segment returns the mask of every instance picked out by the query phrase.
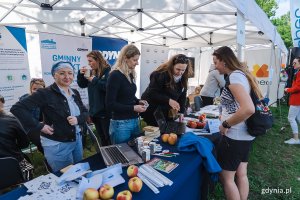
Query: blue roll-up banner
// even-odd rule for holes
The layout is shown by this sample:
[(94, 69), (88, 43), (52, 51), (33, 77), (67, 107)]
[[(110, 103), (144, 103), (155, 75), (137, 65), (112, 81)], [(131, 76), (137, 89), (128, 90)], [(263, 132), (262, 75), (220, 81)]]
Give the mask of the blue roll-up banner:
[(7, 112), (13, 104), (19, 100), (19, 97), (29, 92), (29, 86), (30, 78), (28, 58), (26, 41), (25, 30), (24, 28), (20, 28), (7, 26), (0, 26), (0, 93), (5, 99), (5, 103), (4, 108)]
[(291, 31), (293, 43), (294, 48), (295, 47), (300, 47), (300, 1), (298, 0), (290, 0), (290, 11), (291, 27)]
[(107, 61), (108, 61), (111, 66), (113, 66), (123, 46), (127, 45), (129, 43), (125, 40), (116, 38), (112, 38), (102, 37), (92, 36), (92, 49), (95, 50), (99, 50)]

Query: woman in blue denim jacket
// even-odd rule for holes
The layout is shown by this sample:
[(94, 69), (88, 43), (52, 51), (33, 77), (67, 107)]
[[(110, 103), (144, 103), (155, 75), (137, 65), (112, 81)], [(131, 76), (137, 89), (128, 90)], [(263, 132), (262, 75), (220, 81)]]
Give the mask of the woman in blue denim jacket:
[(137, 99), (135, 95), (137, 88), (135, 82), (135, 67), (138, 63), (140, 52), (136, 46), (132, 45), (127, 45), (123, 47), (119, 55), (113, 70), (110, 74), (107, 85), (107, 91), (106, 100), (107, 108), (111, 111), (112, 117), (109, 132), (112, 144), (117, 144), (127, 142), (135, 137), (139, 134), (139, 125), (138, 121), (139, 113), (146, 111), (148, 103), (145, 101)]
[[(69, 62), (60, 62), (53, 65), (51, 72), (55, 82), (51, 85), (43, 89), (40, 89), (28, 97), (12, 106), (11, 111), (21, 122), (27, 134), (36, 131), (41, 131), (41, 141), (44, 151), (45, 158), (53, 171), (57, 171), (69, 165), (80, 161), (83, 157), (83, 152), (81, 132), (80, 126), (84, 125), (88, 115), (88, 113), (81, 100), (80, 94), (77, 90), (70, 88), (70, 86), (74, 78), (74, 66)], [(44, 120), (42, 124), (32, 116), (31, 110), (37, 107), (42, 111)]]

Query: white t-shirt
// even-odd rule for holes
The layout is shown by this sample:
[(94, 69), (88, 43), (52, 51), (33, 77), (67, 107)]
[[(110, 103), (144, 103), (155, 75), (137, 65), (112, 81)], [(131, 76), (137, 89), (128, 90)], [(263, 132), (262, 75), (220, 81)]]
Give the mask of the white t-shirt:
[[(222, 92), (221, 96), (222, 114), (222, 118), (221, 116), (222, 121), (223, 121), (230, 118), (239, 108), (240, 107), (238, 103), (230, 92), (228, 88), (225, 87)], [(252, 140), (255, 138), (248, 134), (247, 129), (247, 127), (244, 121), (234, 125), (229, 129), (228, 128), (227, 136), (232, 139), (237, 140)], [(246, 91), (250, 94), (250, 86), (245, 74), (241, 71), (239, 70), (235, 70), (229, 75), (230, 84), (238, 84), (243, 86)]]

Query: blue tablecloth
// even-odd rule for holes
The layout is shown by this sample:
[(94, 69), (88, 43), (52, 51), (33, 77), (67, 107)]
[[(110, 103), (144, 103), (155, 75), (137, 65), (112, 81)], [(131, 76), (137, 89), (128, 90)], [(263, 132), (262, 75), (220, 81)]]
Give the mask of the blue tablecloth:
[[(139, 193), (133, 193), (133, 199), (150, 200), (157, 200), (180, 199), (196, 200), (200, 199), (201, 193), (202, 171), (203, 173), (202, 163), (202, 159), (198, 153), (194, 152), (180, 152), (180, 155), (175, 157), (170, 158), (160, 157), (163, 159), (169, 160), (175, 162), (180, 165), (169, 174), (162, 172), (160, 172), (173, 181), (173, 186), (166, 186), (159, 188), (160, 192), (159, 194), (156, 194), (149, 189), (145, 183), (142, 189)], [(92, 170), (100, 169), (105, 167), (102, 157), (98, 153), (82, 161), (83, 162), (89, 162)], [(23, 186), (10, 192), (0, 196), (0, 200), (13, 200), (18, 198), (18, 197), (26, 195), (26, 188)], [(123, 168), (123, 173), (122, 175), (127, 183), (125, 183), (115, 187), (115, 194), (114, 198), (116, 197), (117, 193), (123, 190), (128, 189), (128, 178), (126, 172), (127, 168)], [(172, 146), (163, 144), (163, 149), (168, 149), (172, 152), (177, 152), (176, 146)]]

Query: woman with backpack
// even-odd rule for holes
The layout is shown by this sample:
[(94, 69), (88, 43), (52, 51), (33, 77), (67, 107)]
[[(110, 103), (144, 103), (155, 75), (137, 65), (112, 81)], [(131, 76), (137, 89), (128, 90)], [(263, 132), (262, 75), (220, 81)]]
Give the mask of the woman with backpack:
[(222, 74), (228, 75), (226, 86), (223, 90), (221, 96), (221, 102), (222, 108), (221, 119), (222, 123), (219, 128), (222, 136), (220, 144), (217, 148), (217, 155), (219, 164), (222, 168), (220, 175), (221, 182), (222, 182), (226, 199), (247, 199), (249, 191), (249, 184), (247, 174), (247, 168), (249, 152), (255, 137), (251, 136), (247, 130), (247, 126), (245, 122), (255, 111), (254, 105), (250, 95), (250, 91), (253, 90), (260, 99), (262, 96), (255, 78), (246, 67), (243, 66), (229, 47), (223, 46), (213, 52), (213, 59), (217, 70)]

